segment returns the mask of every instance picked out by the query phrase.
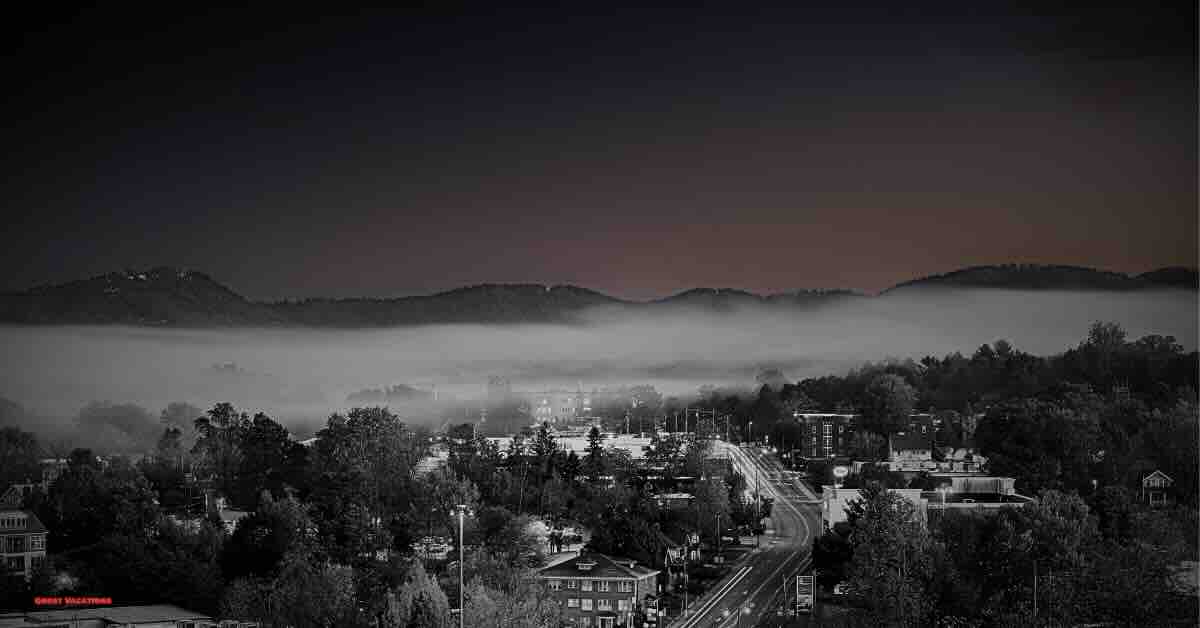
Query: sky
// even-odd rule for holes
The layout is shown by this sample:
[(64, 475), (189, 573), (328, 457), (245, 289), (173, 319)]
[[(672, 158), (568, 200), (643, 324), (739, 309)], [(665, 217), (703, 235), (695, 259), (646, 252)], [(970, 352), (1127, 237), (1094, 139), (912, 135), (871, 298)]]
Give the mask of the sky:
[(741, 3), (683, 11), (595, 7), (590, 13), (465, 7), (325, 16), (272, 12), (166, 13), (97, 11), (16, 16), (3, 29), (6, 101), (3, 197), (10, 217), (0, 257), (0, 290), (13, 290), (121, 270), (166, 265), (202, 271), (252, 299), (423, 294), (478, 283), (576, 284), (626, 298), (652, 298), (704, 285), (768, 293), (807, 288), (848, 288), (872, 292), (915, 277), (988, 263), (1057, 263), (1131, 272), (1198, 263), (1196, 6), (1175, 10), (1141, 7), (1072, 10), (1041, 2), (982, 9), (952, 5), (838, 4), (836, 9), (753, 9)]

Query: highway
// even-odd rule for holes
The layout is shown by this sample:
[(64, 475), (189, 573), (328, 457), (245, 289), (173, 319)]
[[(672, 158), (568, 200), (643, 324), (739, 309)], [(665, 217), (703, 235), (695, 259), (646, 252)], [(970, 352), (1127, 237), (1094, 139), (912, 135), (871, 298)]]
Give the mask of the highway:
[(690, 607), (688, 615), (673, 622), (672, 628), (730, 628), (734, 626), (752, 627), (775, 613), (784, 578), (791, 578), (809, 567), (813, 537), (819, 532), (819, 508), (815, 496), (771, 455), (764, 454), (757, 448), (742, 448), (718, 441), (717, 446), (727, 451), (734, 466), (746, 479), (751, 491), (755, 488), (755, 471), (758, 475), (758, 489), (761, 496), (774, 499), (771, 517), (766, 520), (766, 532), (761, 539), (761, 546), (714, 588), (712, 593), (703, 597)]

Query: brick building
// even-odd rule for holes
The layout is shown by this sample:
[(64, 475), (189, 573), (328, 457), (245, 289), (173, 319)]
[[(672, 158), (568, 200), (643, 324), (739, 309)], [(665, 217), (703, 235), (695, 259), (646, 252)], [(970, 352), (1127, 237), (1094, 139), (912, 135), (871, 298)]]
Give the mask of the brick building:
[(595, 553), (586, 553), (579, 556), (542, 569), (537, 576), (546, 583), (564, 609), (567, 620), (572, 626), (598, 628), (632, 627), (638, 625), (637, 618), (641, 612), (645, 598), (656, 596), (658, 570), (640, 566), (630, 559), (611, 557)]
[(852, 414), (817, 413), (797, 413), (792, 416), (801, 424), (801, 438), (799, 448), (803, 457), (810, 458), (826, 458), (846, 456), (850, 440), (853, 434), (856, 416)]

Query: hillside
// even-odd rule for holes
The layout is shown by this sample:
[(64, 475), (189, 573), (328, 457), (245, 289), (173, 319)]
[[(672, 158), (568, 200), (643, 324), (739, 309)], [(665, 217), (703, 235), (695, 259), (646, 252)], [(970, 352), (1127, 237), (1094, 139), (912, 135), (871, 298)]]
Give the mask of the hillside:
[(1135, 276), (1083, 267), (1056, 265), (1011, 264), (1013, 265), (976, 266), (901, 283), (885, 292), (887, 293), (918, 288), (981, 288), (1027, 290), (1118, 291), (1132, 291), (1162, 288), (1197, 288), (1196, 269), (1176, 268), (1165, 268)]
[[(489, 284), (461, 288), (430, 295), (382, 299), (313, 299), (267, 303), (248, 300), (203, 273), (161, 267), (142, 272), (111, 273), (89, 279), (0, 294), (0, 323), (37, 325), (102, 324), (193, 327), (278, 326), (354, 328), (455, 323), (466, 324), (577, 323), (586, 310), (599, 306), (632, 313), (672, 315), (683, 310), (728, 313), (749, 305), (790, 311), (818, 307), (848, 299), (872, 298), (846, 290), (796, 291), (763, 296), (740, 290), (699, 288), (649, 302), (627, 301), (579, 287), (526, 284)], [(1197, 289), (1196, 269), (1166, 268), (1134, 276), (1070, 266), (1007, 265), (974, 267), (906, 282), (887, 290), (884, 294), (923, 288), (961, 288), (1128, 291), (1156, 289)]]

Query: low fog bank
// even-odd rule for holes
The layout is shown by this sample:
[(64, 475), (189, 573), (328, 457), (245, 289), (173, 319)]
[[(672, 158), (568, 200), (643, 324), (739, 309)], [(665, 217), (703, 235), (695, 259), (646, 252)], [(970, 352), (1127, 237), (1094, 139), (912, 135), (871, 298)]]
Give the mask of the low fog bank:
[[(57, 433), (75, 429), (85, 405), (102, 402), (89, 412), (118, 414), (104, 425), (146, 420), (134, 410), (103, 410), (103, 405), (136, 404), (153, 420), (174, 401), (204, 409), (225, 400), (248, 412), (262, 411), (307, 435), (332, 412), (349, 407), (348, 395), (401, 384), (445, 398), (482, 398), (489, 375), (506, 375), (517, 390), (651, 384), (667, 395), (693, 395), (701, 385), (749, 386), (762, 368), (779, 368), (790, 380), (842, 372), (865, 361), (974, 351), (979, 345), (1004, 338), (1023, 351), (1046, 356), (1079, 344), (1093, 320), (1121, 323), (1132, 339), (1148, 334), (1173, 335), (1188, 351), (1197, 348), (1198, 305), (1195, 292), (1079, 293), (984, 290), (910, 290), (875, 298), (859, 298), (802, 310), (746, 308), (726, 313), (694, 312), (636, 316), (596, 310), (580, 325), (456, 325), (350, 331), (282, 329), (206, 330), (112, 327), (0, 327), (0, 397), (20, 403), (24, 423)], [(428, 403), (398, 409), (411, 420), (433, 419)]]

